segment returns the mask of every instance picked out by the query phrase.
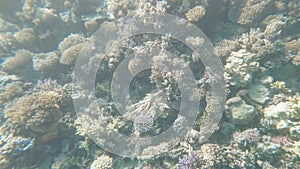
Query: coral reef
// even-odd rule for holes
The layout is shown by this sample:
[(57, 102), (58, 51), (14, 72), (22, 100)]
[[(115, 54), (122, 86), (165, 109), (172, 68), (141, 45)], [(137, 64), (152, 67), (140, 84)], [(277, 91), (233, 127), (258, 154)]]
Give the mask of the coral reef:
[(60, 121), (63, 117), (68, 115), (63, 110), (66, 105), (68, 107), (69, 99), (62, 87), (55, 83), (50, 80), (40, 84), (41, 91), (34, 92), (29, 95), (25, 95), (17, 99), (14, 103), (7, 105), (4, 111), (5, 116), (6, 120), (6, 124), (10, 127), (11, 132), (19, 133), (23, 131), (28, 129), (32, 130), (36, 132), (43, 133), (50, 132), (58, 129), (59, 124), (64, 122)]
[(106, 155), (102, 155), (98, 157), (92, 162), (91, 167), (91, 169), (99, 169), (99, 168), (103, 169), (107, 169), (112, 168), (113, 164), (112, 160), (113, 162), (113, 159), (112, 158)]
[(191, 9), (186, 13), (186, 17), (188, 21), (192, 22), (196, 22), (205, 16), (206, 11), (204, 7), (202, 6), (197, 6)]
[(241, 13), (239, 17), (237, 22), (240, 24), (244, 25), (253, 23), (253, 21), (258, 19), (264, 12), (265, 14), (268, 9), (266, 9), (268, 4), (269, 5), (272, 1), (273, 0), (268, 0), (264, 1), (260, 0), (248, 0), (245, 5), (243, 9), (242, 7)]
[[(172, 169), (215, 168), (282, 168), (293, 169), (300, 168), (300, 78), (298, 74), (300, 62), (300, 0), (60, 0), (0, 0), (0, 169), (17, 168), (89, 168), (93, 169), (106, 168), (168, 168)], [(216, 57), (221, 60), (224, 71), (226, 97), (215, 94), (214, 87), (221, 91), (219, 84), (224, 75), (215, 73), (215, 69), (207, 66), (204, 60)], [(106, 147), (118, 149), (118, 146), (135, 147), (141, 148), (136, 153), (140, 153), (148, 158), (126, 158), (105, 150)], [(179, 32), (179, 37), (174, 37), (173, 31), (180, 28), (191, 30), (194, 26), (201, 29), (208, 39), (191, 33), (181, 41), (179, 38), (189, 32)], [(70, 80), (78, 75), (74, 71), (76, 61), (82, 54), (88, 59), (87, 63), (76, 67), (84, 71), (83, 82)], [(182, 17), (166, 27), (162, 25), (169, 22), (158, 19), (149, 20), (149, 16), (164, 16), (165, 13)], [(89, 48), (84, 45), (99, 39), (104, 41), (119, 35), (126, 37), (118, 42), (110, 41), (108, 45), (98, 44)], [(158, 141), (147, 147), (159, 135), (172, 130), (179, 135), (166, 141)], [(95, 89), (88, 90), (84, 84), (85, 78), (92, 76), (89, 66), (95, 71)], [(117, 134), (137, 138), (117, 146), (113, 139)], [(153, 26), (158, 32), (130, 35), (139, 32), (148, 31), (148, 27), (142, 28), (134, 22), (142, 18), (142, 24)], [(193, 111), (178, 103), (188, 101), (200, 101), (200, 105)], [(112, 85), (115, 79), (123, 82), (132, 77), (128, 90)], [(196, 84), (192, 91), (185, 89), (190, 87), (186, 81), (195, 81), (188, 77), (185, 70), (190, 70), (195, 79)], [(209, 48), (214, 54), (203, 51), (210, 39), (215, 49)], [(114, 101), (113, 89), (119, 89), (116, 95), (125, 101), (121, 103)], [(197, 114), (191, 127), (186, 131), (186, 125), (191, 122), (192, 115)], [(73, 103), (82, 102), (77, 111)], [(218, 112), (223, 112), (222, 101), (226, 102), (223, 116)], [(98, 27), (104, 31), (98, 36)], [(117, 69), (126, 64), (123, 71)], [(128, 22), (124, 17), (133, 17)], [(101, 51), (94, 50), (100, 46)], [(205, 136), (214, 133), (210, 138)], [(192, 48), (200, 49), (194, 52)]]
[(1, 58), (5, 57), (10, 56), (12, 55), (12, 51), (16, 48), (17, 44), (16, 46), (16, 41), (12, 33), (0, 33), (0, 47), (1, 45), (0, 52)]
[(31, 62), (33, 55), (30, 51), (26, 50), (21, 50), (17, 51), (14, 57), (7, 58), (2, 64), (3, 70), (8, 73), (14, 73), (18, 72), (23, 71), (27, 68), (28, 70), (28, 67), (31, 67)]
[(51, 52), (47, 53), (41, 53), (37, 55), (36, 55), (32, 58), (33, 68), (34, 70), (39, 71), (44, 71), (51, 70), (57, 64), (59, 60), (59, 56), (57, 52)]
[(62, 52), (63, 52), (69, 48), (85, 41), (85, 39), (83, 35), (77, 34), (71, 34), (68, 36), (59, 43), (58, 49)]
[(234, 124), (241, 125), (248, 125), (254, 122), (255, 120), (255, 116), (257, 115), (257, 111), (256, 111), (254, 106), (250, 105), (247, 104), (244, 100), (239, 97), (234, 97), (227, 100), (225, 109), (226, 111), (226, 115)]
[(60, 61), (61, 64), (70, 65), (74, 65), (78, 56), (80, 55), (80, 52), (84, 45), (84, 43), (80, 43), (80, 44), (75, 45), (67, 49), (63, 52), (61, 56)]
[(19, 45), (27, 49), (32, 50), (35, 48), (38, 42), (38, 39), (36, 34), (34, 30), (35, 29), (29, 28), (25, 28), (21, 30), (20, 31), (15, 33), (14, 37), (15, 37), (17, 43), (19, 43)]
[(270, 99), (270, 93), (269, 89), (265, 86), (260, 84), (254, 84), (256, 85), (251, 85), (249, 88), (249, 93), (248, 93), (250, 98), (254, 101), (258, 103), (263, 104)]

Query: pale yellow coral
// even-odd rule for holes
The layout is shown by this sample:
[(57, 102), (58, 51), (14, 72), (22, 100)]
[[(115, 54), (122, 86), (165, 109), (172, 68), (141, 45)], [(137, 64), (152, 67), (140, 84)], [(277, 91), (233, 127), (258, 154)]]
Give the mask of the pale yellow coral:
[(216, 56), (223, 57), (227, 56), (238, 47), (238, 42), (234, 40), (227, 40), (225, 39), (218, 43), (214, 49), (214, 53)]
[(111, 169), (113, 165), (113, 159), (110, 157), (106, 155), (101, 155), (101, 156), (96, 158), (91, 165), (91, 167), (89, 168), (94, 169)]
[(60, 63), (63, 64), (67, 65), (71, 65), (75, 64), (76, 61), (80, 53), (80, 52), (84, 45), (84, 43), (81, 43), (71, 47), (64, 51), (60, 59)]
[(76, 45), (85, 41), (85, 39), (83, 35), (77, 34), (71, 34), (64, 39), (64, 40), (59, 43), (58, 49), (62, 52), (67, 49), (71, 47), (72, 46)]
[(20, 50), (16, 53), (15, 57), (10, 58), (6, 60), (6, 61), (2, 63), (3, 70), (10, 73), (11, 72), (15, 72), (17, 70), (29, 65), (31, 66), (31, 60), (33, 55), (30, 51), (26, 50)]
[(40, 85), (42, 89), (41, 91), (37, 91), (27, 95), (25, 95), (16, 100), (14, 104), (8, 106), (4, 112), (5, 117), (7, 120), (7, 124), (12, 132), (19, 132), (25, 129), (31, 129), (37, 132), (48, 132), (55, 128), (59, 124), (59, 120), (65, 115), (61, 110), (66, 107), (69, 102), (68, 96), (66, 94), (61, 88), (62, 87), (54, 83), (56, 82), (52, 82), (52, 86), (48, 84), (51, 83), (47, 81), (47, 83)]
[(248, 0), (245, 6), (242, 10), (240, 17), (239, 15), (238, 23), (244, 25), (250, 24), (256, 19), (257, 19), (264, 10), (266, 6), (270, 1), (271, 0), (264, 0), (266, 1), (258, 0)]
[(291, 90), (287, 88), (285, 82), (281, 81), (276, 81), (272, 83), (271, 84), (271, 88), (276, 90), (280, 92), (286, 93), (290, 93), (291, 91)]
[(128, 70), (132, 73), (130, 74), (135, 75), (140, 72), (138, 72), (139, 68), (141, 71), (143, 68), (142, 64), (143, 65), (144, 65), (143, 61), (139, 58), (134, 58), (130, 60), (128, 64)]
[(31, 28), (25, 28), (21, 30), (14, 35), (17, 42), (23, 46), (27, 48), (31, 48), (35, 47), (36, 44), (38, 39), (37, 38), (35, 31)]
[(252, 29), (252, 27), (248, 33), (241, 34), (243, 35), (238, 39), (240, 47), (245, 49), (253, 53), (257, 54), (257, 58), (258, 60), (260, 56), (264, 56), (275, 52), (276, 50), (277, 44), (272, 42), (265, 33), (260, 30), (259, 28), (257, 29)]
[(300, 66), (300, 52), (299, 54), (293, 57), (292, 62), (294, 65), (299, 66)]
[(33, 66), (34, 70), (39, 71), (43, 71), (48, 70), (53, 67), (57, 62), (58, 64), (59, 57), (57, 53), (55, 52), (51, 52), (49, 53), (44, 53), (37, 55), (33, 58)]
[(204, 7), (202, 6), (197, 6), (191, 9), (186, 13), (186, 17), (188, 21), (192, 22), (196, 22), (205, 16), (206, 11)]

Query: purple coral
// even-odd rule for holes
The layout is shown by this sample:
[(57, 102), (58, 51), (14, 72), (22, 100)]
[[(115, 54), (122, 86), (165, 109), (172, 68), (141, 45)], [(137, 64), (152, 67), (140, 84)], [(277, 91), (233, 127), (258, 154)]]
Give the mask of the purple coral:
[(289, 147), (294, 145), (294, 141), (289, 138), (285, 136), (274, 136), (276, 137), (272, 137), (271, 140), (272, 143), (279, 144), (282, 146), (286, 146)]
[(195, 153), (190, 151), (188, 156), (182, 157), (184, 158), (179, 158), (178, 169), (192, 169), (194, 166), (195, 161), (196, 163), (196, 155)]
[[(213, 73), (209, 71), (206, 71), (204, 75), (202, 77), (198, 82), (198, 84), (211, 84), (219, 82), (220, 77), (216, 74)], [(210, 70), (208, 67), (207, 70)]]
[(256, 128), (252, 128), (254, 129), (249, 129), (244, 131), (243, 133), (245, 134), (247, 141), (251, 143), (256, 142), (258, 142), (260, 138), (261, 137), (258, 129)]
[(237, 132), (233, 133), (233, 136), (234, 140), (244, 144), (245, 142), (245, 141), (249, 143), (254, 143), (259, 141), (261, 137), (259, 130), (256, 128), (251, 128), (253, 129), (248, 129), (242, 132)]

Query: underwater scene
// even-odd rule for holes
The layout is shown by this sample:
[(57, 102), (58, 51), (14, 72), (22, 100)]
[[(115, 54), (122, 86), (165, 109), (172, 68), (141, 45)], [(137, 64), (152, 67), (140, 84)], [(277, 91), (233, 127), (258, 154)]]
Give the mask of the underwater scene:
[(0, 0), (0, 169), (300, 169), (300, 0)]

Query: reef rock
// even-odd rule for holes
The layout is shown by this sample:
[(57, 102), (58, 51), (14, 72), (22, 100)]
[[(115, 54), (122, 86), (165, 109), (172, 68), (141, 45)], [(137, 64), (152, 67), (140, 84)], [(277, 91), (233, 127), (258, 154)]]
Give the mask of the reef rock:
[(263, 104), (271, 98), (269, 98), (270, 92), (266, 86), (259, 84), (254, 84), (256, 85), (251, 85), (249, 90), (249, 94), (248, 92), (250, 98), (254, 101), (258, 103)]
[(241, 125), (245, 125), (253, 123), (256, 115), (256, 111), (254, 107), (252, 105), (248, 105), (242, 98), (238, 97), (234, 97), (227, 100), (225, 109), (226, 115), (234, 124)]

